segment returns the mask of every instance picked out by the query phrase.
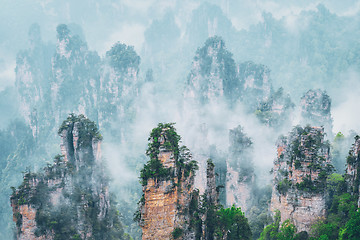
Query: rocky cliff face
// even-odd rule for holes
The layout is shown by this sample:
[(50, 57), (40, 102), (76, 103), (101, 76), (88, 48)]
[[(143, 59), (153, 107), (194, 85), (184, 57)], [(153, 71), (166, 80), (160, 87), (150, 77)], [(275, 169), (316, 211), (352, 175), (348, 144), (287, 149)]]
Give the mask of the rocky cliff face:
[(185, 99), (196, 105), (211, 103), (214, 104), (224, 102), (231, 107), (237, 104), (239, 101), (243, 103), (249, 113), (255, 113), (263, 123), (269, 126), (277, 127), (286, 121), (294, 105), (291, 101), (290, 96), (284, 93), (282, 87), (275, 91), (273, 89), (270, 76), (270, 70), (264, 65), (247, 62), (236, 64), (230, 52), (226, 48), (224, 41), (218, 36), (208, 38), (203, 47), (198, 49), (194, 58), (191, 71), (188, 77), (187, 84), (184, 94)]
[(226, 203), (230, 206), (234, 204), (238, 207), (241, 207), (245, 213), (250, 207), (252, 199), (251, 198), (251, 191), (254, 186), (255, 182), (255, 176), (253, 163), (252, 156), (252, 142), (250, 138), (246, 136), (241, 126), (238, 126), (237, 128), (230, 130), (229, 137), (230, 146), (229, 151), (229, 157), (227, 163), (226, 191)]
[(332, 128), (331, 105), (331, 101), (330, 97), (326, 93), (326, 92), (319, 89), (315, 90), (310, 90), (304, 94), (304, 95), (301, 99), (301, 108), (302, 124), (309, 124), (313, 126), (323, 126), (329, 138), (332, 136)]
[(146, 164), (141, 172), (141, 176), (143, 187), (143, 196), (138, 214), (138, 219), (142, 228), (142, 239), (169, 239), (173, 238), (184, 239), (192, 239), (195, 235), (194, 231), (190, 226), (190, 204), (193, 198), (197, 194), (194, 190), (194, 171), (196, 168), (196, 162), (192, 160), (190, 152), (185, 147), (179, 148), (178, 143), (180, 138), (171, 124), (161, 124), (154, 129), (149, 139), (150, 143), (147, 153), (150, 157), (150, 161)]
[(56, 50), (51, 61), (52, 66), (50, 80), (51, 87), (50, 92), (50, 97), (52, 105), (52, 111), (55, 117), (55, 126), (59, 125), (61, 120), (66, 117), (69, 112), (75, 112), (79, 114), (85, 114), (98, 122), (96, 111), (99, 103), (99, 94), (98, 90), (100, 84), (99, 79), (100, 57), (94, 52), (88, 50), (86, 42), (78, 35), (72, 33), (67, 25), (63, 24), (57, 27), (57, 39)]
[(295, 106), (291, 100), (289, 94), (285, 94), (282, 88), (279, 88), (276, 92), (274, 91), (272, 92), (267, 100), (261, 100), (255, 112), (256, 115), (261, 122), (268, 126), (279, 128), (283, 128), (290, 125), (290, 117), (291, 113)]
[[(105, 131), (119, 132), (115, 137), (123, 137), (121, 129), (127, 127), (126, 123), (135, 117), (136, 110), (133, 106), (133, 101), (138, 92), (138, 76), (140, 59), (133, 48), (119, 43), (114, 45), (107, 53), (105, 59), (101, 59), (96, 52), (89, 50), (85, 40), (77, 34), (72, 33), (69, 26), (62, 24), (57, 27), (57, 41), (56, 46), (46, 45), (41, 41), (39, 26), (31, 27), (30, 36), (30, 49), (18, 53), (16, 72), (16, 85), (21, 103), (21, 112), (33, 130), (33, 135), (37, 137), (38, 133), (47, 134), (52, 133), (69, 112), (86, 115), (98, 122)], [(111, 127), (114, 122), (122, 122), (121, 126)], [(39, 127), (44, 128), (39, 131)]]
[(192, 70), (188, 77), (187, 88), (185, 92), (185, 97), (196, 100), (194, 102), (202, 103), (217, 102), (224, 97), (231, 97), (232, 93), (235, 89), (232, 88), (236, 85), (238, 81), (236, 74), (236, 66), (231, 53), (226, 50), (224, 41), (219, 37), (211, 37), (206, 41), (204, 47), (197, 50), (192, 66)]
[(226, 49), (224, 41), (218, 36), (208, 38), (203, 47), (198, 49), (194, 58), (191, 72), (188, 77), (187, 87), (185, 93), (185, 98), (195, 99), (195, 101), (201, 103), (218, 102), (223, 98), (232, 104), (241, 99), (248, 106), (250, 105), (253, 112), (261, 101), (268, 98), (272, 89), (269, 75), (270, 71), (263, 65), (259, 65), (249, 62), (242, 63), (237, 66), (230, 52)]
[(62, 239), (100, 239), (123, 238), (123, 233), (119, 219), (109, 194), (108, 185), (101, 159), (100, 141), (101, 137), (95, 124), (81, 115), (80, 116), (70, 115), (58, 130), (62, 140), (61, 149), (62, 155), (55, 156), (55, 163), (44, 168), (44, 172), (38, 173), (26, 173), (22, 184), (18, 189), (14, 189), (11, 198), (14, 219), (17, 230), (17, 239), (58, 239), (60, 235)]
[(250, 112), (254, 112), (259, 105), (261, 101), (266, 101), (269, 97), (272, 90), (272, 86), (270, 76), (270, 70), (265, 66), (260, 64), (256, 64), (252, 62), (245, 62), (238, 65), (238, 76), (240, 84), (241, 96), (242, 101), (247, 107)]
[(359, 185), (360, 183), (359, 178), (360, 166), (359, 162), (360, 144), (360, 137), (356, 135), (355, 140), (355, 142), (349, 152), (349, 154), (347, 158), (347, 165), (345, 177), (347, 181), (348, 185), (349, 191), (352, 195), (359, 196), (358, 199), (358, 207), (360, 207), (360, 196), (359, 192), (360, 190)]
[[(139, 88), (138, 76), (139, 70), (140, 58), (136, 53), (132, 46), (127, 46), (124, 44), (116, 43), (106, 54), (105, 64), (102, 68), (100, 82), (101, 96), (100, 94), (101, 106), (99, 109), (99, 117), (100, 125), (106, 128), (107, 130), (112, 132), (112, 135), (125, 140), (124, 131), (129, 125), (129, 124), (136, 114), (136, 110), (133, 103), (138, 94)], [(121, 122), (121, 125), (113, 126), (116, 121)]]
[(33, 136), (37, 137), (39, 133), (39, 124), (37, 115), (43, 111), (42, 105), (44, 101), (47, 101), (47, 96), (49, 89), (49, 82), (47, 78), (50, 72), (51, 66), (51, 54), (54, 50), (54, 46), (44, 43), (41, 38), (40, 28), (37, 24), (33, 24), (30, 28), (29, 33), (29, 43), (30, 47), (26, 50), (20, 51), (17, 56), (16, 63), (16, 80), (15, 84), (19, 94), (20, 104), (20, 109), (26, 121), (32, 129)]
[(281, 221), (289, 219), (293, 222), (298, 231), (309, 231), (311, 225), (320, 218), (325, 217), (326, 206), (325, 205), (325, 185), (327, 176), (332, 172), (332, 166), (330, 162), (329, 149), (329, 143), (324, 141), (324, 129), (320, 127), (295, 127), (288, 137), (281, 137), (278, 142), (278, 156), (274, 163), (273, 173), (274, 177), (273, 190), (270, 209), (274, 212), (279, 209), (281, 216)]

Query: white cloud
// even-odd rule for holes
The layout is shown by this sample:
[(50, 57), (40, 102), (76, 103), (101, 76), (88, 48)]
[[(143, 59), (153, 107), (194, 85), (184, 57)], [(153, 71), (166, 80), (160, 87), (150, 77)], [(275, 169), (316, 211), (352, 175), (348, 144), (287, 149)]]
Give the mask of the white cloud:
[(345, 76), (343, 82), (346, 82), (341, 89), (338, 89), (333, 93), (337, 104), (333, 107), (332, 114), (334, 121), (334, 127), (333, 125), (334, 132), (340, 132), (346, 133), (350, 130), (355, 130), (356, 132), (360, 132), (360, 120), (359, 122), (360, 114), (359, 108), (360, 100), (360, 77), (359, 73), (354, 72), (350, 72)]
[(144, 26), (140, 24), (124, 24), (118, 27), (119, 31), (115, 31), (109, 36), (107, 42), (106, 40), (104, 44), (99, 51), (100, 55), (104, 55), (116, 42), (119, 42), (124, 43), (128, 45), (134, 46), (137, 53), (139, 54), (141, 48), (144, 41), (144, 36), (145, 26)]
[(11, 61), (13, 62), (3, 63), (1, 64), (5, 64), (0, 68), (0, 91), (4, 90), (5, 88), (14, 84), (15, 82), (16, 75), (15, 74), (15, 65), (16, 67), (15, 61)]

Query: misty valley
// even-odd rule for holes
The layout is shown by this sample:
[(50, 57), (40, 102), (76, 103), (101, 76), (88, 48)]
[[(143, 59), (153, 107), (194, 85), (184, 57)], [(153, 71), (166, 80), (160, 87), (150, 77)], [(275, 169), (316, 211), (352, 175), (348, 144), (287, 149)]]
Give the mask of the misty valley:
[[(91, 1), (84, 3), (48, 1), (3, 6), (8, 10), (18, 8), (24, 15), (15, 21), (20, 24), (12, 29), (0, 23), (6, 41), (0, 40), (0, 139), (0, 239), (38, 240), (191, 239), (327, 240), (360, 239), (360, 128), (357, 116), (360, 92), (360, 6), (357, 1), (348, 1), (346, 6), (334, 1), (293, 3), (262, 1), (255, 5), (250, 1), (175, 1), (168, 3), (161, 1), (106, 1), (101, 2)], [(126, 26), (119, 35), (114, 33), (119, 26)], [(53, 9), (68, 15), (59, 16)], [(11, 19), (10, 15), (3, 10), (3, 15)]]

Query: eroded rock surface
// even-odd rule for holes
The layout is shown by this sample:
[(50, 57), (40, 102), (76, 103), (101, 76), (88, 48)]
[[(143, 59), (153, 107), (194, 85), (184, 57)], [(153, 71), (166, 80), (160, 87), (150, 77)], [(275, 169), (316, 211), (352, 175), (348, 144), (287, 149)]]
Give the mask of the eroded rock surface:
[(332, 172), (329, 153), (330, 148), (329, 143), (324, 141), (324, 129), (320, 127), (295, 127), (288, 137), (281, 137), (278, 142), (278, 156), (274, 163), (273, 173), (274, 177), (273, 189), (270, 210), (274, 212), (279, 209), (281, 216), (281, 222), (289, 219), (293, 222), (298, 231), (309, 231), (312, 224), (321, 218), (325, 217), (326, 212), (325, 197), (325, 185), (327, 176)]

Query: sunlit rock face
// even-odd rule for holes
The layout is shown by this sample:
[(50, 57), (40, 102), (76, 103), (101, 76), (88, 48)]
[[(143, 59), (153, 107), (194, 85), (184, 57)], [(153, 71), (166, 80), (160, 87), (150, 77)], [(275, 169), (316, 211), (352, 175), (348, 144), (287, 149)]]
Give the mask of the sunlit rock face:
[(215, 166), (211, 160), (207, 160), (204, 195), (199, 196), (199, 190), (194, 188), (194, 175), (197, 168), (197, 162), (193, 160), (190, 152), (185, 146), (179, 147), (180, 136), (175, 131), (172, 124), (159, 124), (158, 128), (154, 128), (149, 138), (150, 143), (146, 154), (151, 158), (144, 166), (140, 174), (140, 179), (143, 186), (143, 195), (139, 203), (139, 208), (135, 215), (135, 219), (138, 220), (142, 229), (142, 239), (210, 239), (208, 236), (212, 235), (208, 227), (206, 218), (210, 216), (208, 213), (210, 207), (214, 207), (218, 205), (219, 195), (216, 180)]
[(229, 151), (229, 156), (227, 162), (226, 192), (226, 202), (228, 206), (234, 205), (241, 208), (245, 212), (250, 209), (251, 203), (252, 189), (255, 183), (255, 176), (252, 155), (252, 142), (250, 138), (246, 136), (241, 126), (238, 126), (237, 128), (230, 130), (229, 137), (230, 144)]
[(355, 142), (349, 152), (349, 154), (347, 158), (347, 165), (345, 177), (347, 181), (348, 185), (348, 190), (352, 195), (359, 196), (358, 199), (358, 207), (360, 207), (360, 197), (359, 190), (360, 192), (359, 183), (359, 178), (360, 166), (359, 162), (360, 162), (359, 156), (360, 150), (360, 137), (357, 135), (355, 138)]
[(125, 130), (134, 119), (136, 114), (136, 110), (134, 106), (134, 101), (138, 95), (139, 89), (138, 75), (139, 71), (140, 58), (136, 53), (133, 47), (127, 46), (124, 44), (116, 43), (106, 54), (106, 62), (101, 71), (100, 87), (101, 91), (101, 105), (99, 109), (99, 117), (100, 125), (112, 132), (112, 135), (115, 135), (124, 141), (125, 137), (124, 134)]
[[(182, 153), (177, 157), (175, 152), (180, 151), (176, 147), (172, 150), (169, 149), (171, 139), (167, 132), (169, 129), (165, 128), (161, 130), (160, 137), (151, 139), (151, 142), (156, 144), (159, 143), (157, 157), (152, 161), (158, 161), (161, 166), (157, 169), (153, 175), (148, 178), (143, 186), (143, 196), (140, 208), (141, 216), (140, 223), (142, 230), (142, 239), (172, 239), (175, 229), (181, 229), (181, 236), (177, 239), (194, 239), (196, 233), (189, 227), (190, 219), (189, 209), (191, 200), (194, 196), (194, 173), (191, 171), (186, 173), (186, 170), (178, 164), (183, 154), (191, 154), (187, 151)], [(156, 178), (155, 175), (160, 173), (156, 171), (169, 171), (166, 176)]]
[(24, 176), (24, 180), (18, 189), (14, 189), (11, 199), (14, 219), (16, 223), (16, 233), (17, 239), (54, 239), (59, 236), (65, 239), (111, 239), (110, 235), (122, 238), (123, 232), (118, 217), (110, 198), (107, 179), (102, 165), (100, 145), (101, 136), (98, 131), (95, 124), (81, 115), (80, 116), (70, 115), (58, 130), (62, 140), (61, 149), (62, 155), (56, 156), (54, 164), (50, 164), (40, 173), (27, 172)]
[(329, 138), (333, 137), (332, 136), (332, 122), (333, 122), (331, 114), (331, 100), (329, 96), (328, 96), (326, 92), (319, 89), (315, 90), (310, 90), (304, 94), (301, 100), (301, 115), (303, 124), (309, 124), (313, 126), (323, 126)]
[(273, 212), (279, 210), (281, 214), (281, 222), (289, 219), (293, 222), (298, 231), (309, 231), (312, 224), (320, 218), (325, 217), (326, 210), (325, 201), (325, 185), (327, 176), (332, 172), (332, 167), (329, 154), (330, 147), (329, 143), (324, 141), (324, 129), (320, 127), (295, 127), (288, 137), (281, 137), (278, 141), (278, 154), (274, 164), (273, 172), (274, 176), (273, 183), (273, 190), (270, 209)]

